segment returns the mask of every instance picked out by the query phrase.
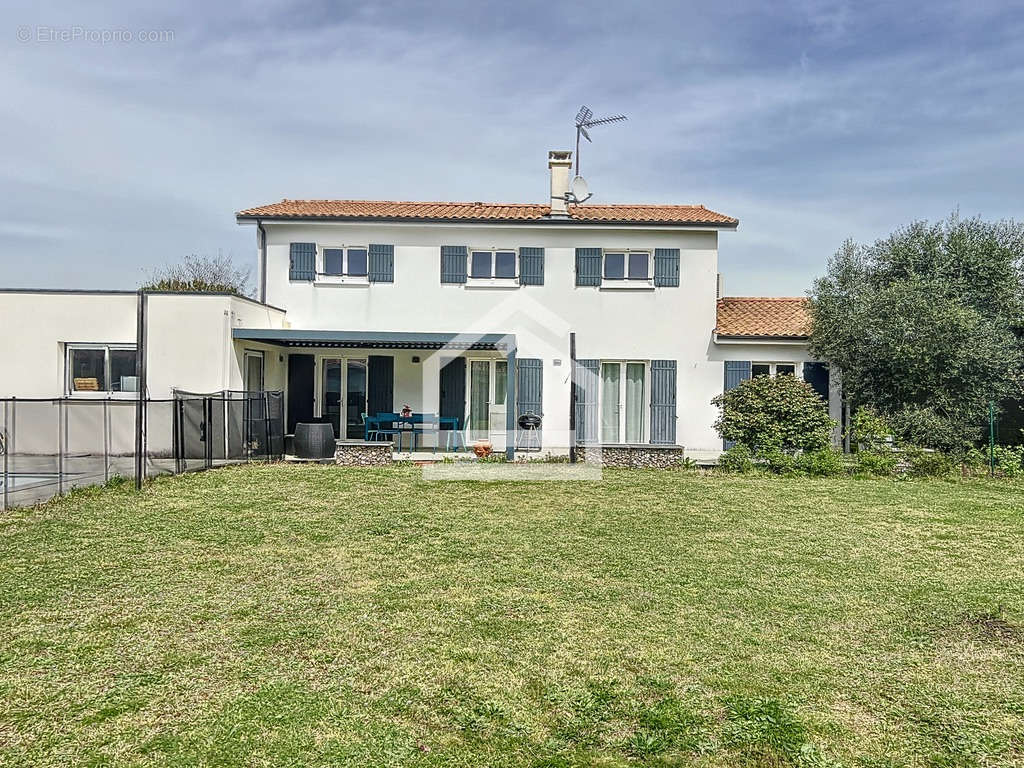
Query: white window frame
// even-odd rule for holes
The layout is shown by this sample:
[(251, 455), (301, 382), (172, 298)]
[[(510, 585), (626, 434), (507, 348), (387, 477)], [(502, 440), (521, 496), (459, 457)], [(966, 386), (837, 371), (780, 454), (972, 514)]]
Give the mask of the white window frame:
[(651, 378), (649, 360), (627, 359), (613, 360), (600, 360), (598, 370), (598, 391), (597, 406), (599, 439), (602, 443), (606, 442), (602, 429), (602, 419), (604, 400), (603, 367), (607, 365), (620, 365), (619, 422), (618, 428), (619, 436), (618, 444), (626, 444), (626, 366), (630, 364), (641, 364), (644, 368), (644, 384), (641, 429), (640, 441), (631, 444), (645, 444), (649, 438), (650, 426), (649, 422), (650, 416)]
[(798, 378), (802, 379), (803, 371), (803, 363), (795, 361), (751, 361), (751, 376), (753, 379), (753, 367), (759, 365), (765, 365), (769, 366), (769, 377), (774, 378), (778, 375), (777, 368), (780, 365), (792, 365), (794, 369), (793, 375)]
[[(601, 271), (601, 288), (631, 289), (654, 288), (653, 273), (654, 269), (653, 264), (654, 248), (602, 248)], [(648, 274), (646, 278), (632, 278), (628, 277), (630, 254), (641, 253), (647, 255)], [(624, 274), (623, 278), (605, 278), (607, 257), (610, 254), (620, 254), (624, 256), (623, 270)]]
[[(488, 409), (489, 413), (497, 408), (508, 408), (508, 394), (506, 385), (505, 402), (501, 404), (496, 403), (496, 394), (498, 377), (496, 371), (497, 363), (507, 363), (507, 358), (501, 357), (477, 357), (466, 357), (466, 381), (465, 385), (466, 401), (464, 420), (466, 425), (468, 425), (470, 410), (470, 395), (472, 384), (472, 378), (471, 371), (473, 362), (485, 362), (489, 364), (489, 372)], [(507, 367), (506, 376), (501, 379), (507, 383)]]
[[(495, 287), (500, 288), (515, 287), (519, 285), (520, 267), (520, 258), (519, 249), (513, 247), (483, 246), (481, 247), (469, 247), (467, 253), (467, 278), (466, 287), (476, 288), (481, 287)], [(496, 252), (508, 252), (513, 254), (514, 264), (514, 275), (510, 277), (494, 277), (496, 256)], [(472, 277), (473, 254), (482, 252), (490, 252), (490, 277)]]
[(347, 370), (349, 361), (362, 362), (366, 367), (366, 380), (367, 408), (369, 398), (370, 386), (369, 361), (370, 351), (353, 350), (346, 354), (340, 350), (332, 352), (322, 352), (315, 355), (314, 380), (314, 417), (324, 419), (324, 407), (326, 399), (325, 376), (326, 364), (330, 362), (341, 362), (342, 372), (340, 383), (340, 430), (347, 431), (347, 424), (344, 420), (348, 394), (347, 385)]
[[(136, 344), (116, 343), (95, 343), (73, 342), (64, 344), (65, 391), (69, 397), (88, 398), (96, 398), (135, 399), (138, 395), (138, 391), (115, 391), (111, 389), (111, 351), (128, 351), (137, 352)], [(102, 350), (104, 354), (104, 378), (107, 389), (92, 391), (75, 391), (73, 384), (73, 372), (71, 366), (71, 358), (73, 350)], [(139, 373), (137, 369), (135, 375), (137, 386)]]
[[(357, 244), (341, 245), (317, 243), (316, 282), (327, 284), (353, 284), (360, 285), (369, 283), (369, 249), (368, 245)], [(365, 250), (367, 257), (365, 275), (349, 275), (349, 250)], [(342, 274), (326, 274), (326, 250), (342, 250)]]
[[(243, 380), (242, 385), (244, 391), (266, 391), (266, 374), (265, 355), (263, 351), (246, 349), (243, 352)], [(249, 370), (248, 366), (250, 358), (258, 358), (260, 362), (260, 368), (261, 382), (262, 386), (261, 390), (251, 390), (249, 386), (248, 375)]]

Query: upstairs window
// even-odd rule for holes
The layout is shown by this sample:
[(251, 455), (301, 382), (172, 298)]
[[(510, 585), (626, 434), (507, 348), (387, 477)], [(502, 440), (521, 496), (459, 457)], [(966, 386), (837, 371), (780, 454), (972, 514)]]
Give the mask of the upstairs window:
[(611, 250), (604, 253), (603, 280), (618, 281), (625, 280), (646, 282), (650, 280), (650, 251)]
[(322, 256), (321, 275), (336, 277), (342, 276), (363, 277), (368, 276), (368, 249), (363, 246), (355, 246), (351, 247), (322, 247)]
[(70, 394), (88, 394), (95, 393), (105, 395), (138, 391), (138, 381), (136, 369), (136, 350), (134, 346), (126, 345), (93, 345), (76, 344), (68, 345), (66, 355), (67, 389)]
[(516, 252), (512, 249), (472, 249), (470, 263), (470, 277), (474, 279), (516, 279)]

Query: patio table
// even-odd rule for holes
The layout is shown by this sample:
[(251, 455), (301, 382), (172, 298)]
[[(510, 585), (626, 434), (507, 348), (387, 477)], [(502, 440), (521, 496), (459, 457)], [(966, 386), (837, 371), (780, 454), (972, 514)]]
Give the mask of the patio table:
[(439, 434), (439, 419), (435, 414), (414, 413), (409, 416), (400, 415), (396, 421), (399, 428), (397, 440), (398, 450), (401, 450), (404, 434), (410, 434), (410, 450), (417, 450), (420, 436), (428, 432)]
[(406, 416), (396, 413), (382, 413), (366, 418), (366, 434), (368, 440), (370, 434), (387, 437), (395, 436), (396, 450), (401, 451), (405, 434), (410, 434), (410, 449), (415, 450), (418, 446), (420, 436), (429, 432), (437, 435), (437, 448), (440, 448), (440, 432), (445, 429), (448, 433), (445, 447), (448, 452), (465, 446), (459, 427), (459, 419), (455, 417), (440, 417), (435, 414), (416, 413)]

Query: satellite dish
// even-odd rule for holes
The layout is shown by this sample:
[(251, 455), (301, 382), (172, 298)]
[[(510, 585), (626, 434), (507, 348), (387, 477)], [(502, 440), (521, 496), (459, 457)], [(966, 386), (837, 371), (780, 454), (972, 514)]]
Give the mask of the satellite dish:
[(572, 181), (570, 187), (570, 191), (574, 202), (582, 202), (588, 199), (591, 195), (587, 182), (582, 176), (576, 176)]

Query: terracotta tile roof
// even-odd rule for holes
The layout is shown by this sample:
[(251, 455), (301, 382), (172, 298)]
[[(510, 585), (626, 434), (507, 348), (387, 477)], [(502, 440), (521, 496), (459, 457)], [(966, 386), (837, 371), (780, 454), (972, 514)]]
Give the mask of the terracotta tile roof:
[[(528, 222), (535, 221), (559, 221), (548, 219), (551, 207), (539, 204), (512, 204), (471, 202), (424, 202), (336, 200), (285, 200), (237, 212), (238, 219), (265, 218), (316, 218), (361, 220), (474, 221)], [(642, 223), (684, 225), (707, 225), (735, 228), (738, 223), (736, 219), (700, 206), (676, 205), (581, 205), (570, 206), (570, 221), (601, 223)]]
[(724, 297), (718, 300), (716, 333), (720, 336), (760, 338), (770, 337), (783, 338), (808, 338), (810, 319), (806, 297)]

